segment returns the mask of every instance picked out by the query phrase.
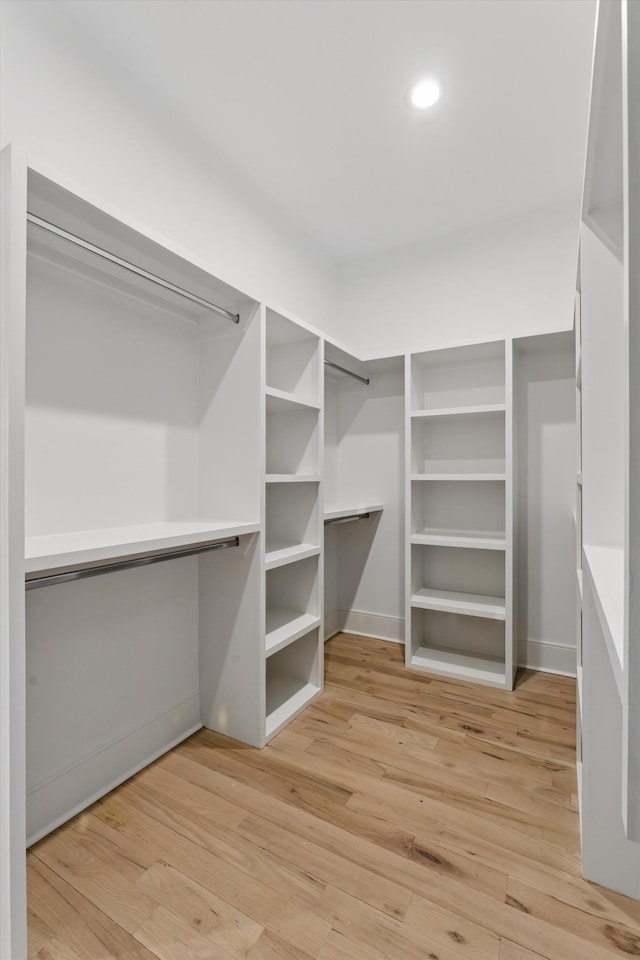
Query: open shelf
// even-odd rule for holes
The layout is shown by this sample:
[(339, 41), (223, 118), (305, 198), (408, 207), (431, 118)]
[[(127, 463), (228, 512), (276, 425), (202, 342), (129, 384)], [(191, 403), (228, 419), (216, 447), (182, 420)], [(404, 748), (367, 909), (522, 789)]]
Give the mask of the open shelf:
[(316, 556), (320, 553), (320, 546), (307, 543), (295, 543), (293, 544), (274, 544), (270, 550), (265, 554), (265, 569), (270, 570), (288, 564), (311, 557)]
[(463, 530), (435, 528), (425, 528), (411, 535), (411, 543), (416, 544), (492, 550), (506, 551), (506, 541), (504, 533), (489, 531)]
[(267, 403), (266, 424), (266, 475), (283, 475), (287, 474), (313, 476), (318, 475), (319, 463), (319, 410), (307, 407), (287, 404), (287, 409), (269, 409)]
[(279, 484), (268, 485), (266, 489), (266, 523), (265, 546), (267, 565), (278, 559), (283, 552), (298, 546), (305, 548), (305, 556), (309, 547), (319, 547), (321, 527), (319, 513), (317, 485), (296, 483), (290, 486)]
[(407, 639), (410, 646), (407, 661), (409, 666), (436, 673), (499, 686), (506, 686), (505, 643), (505, 620), (474, 616), (459, 609), (453, 611), (424, 607), (411, 609)]
[(319, 483), (321, 479), (320, 474), (265, 474), (265, 483), (270, 484), (307, 483)]
[(159, 522), (95, 530), (90, 530), (27, 538), (25, 542), (25, 572), (29, 574), (78, 565), (88, 565), (141, 554), (160, 552), (200, 545), (220, 539), (260, 531), (260, 523), (233, 521), (159, 521)]
[(381, 512), (384, 508), (384, 504), (375, 504), (371, 505), (361, 505), (331, 509), (324, 512), (324, 521), (335, 520), (367, 513)]
[(428, 481), (479, 482), (504, 482), (506, 478), (506, 473), (490, 473), (480, 472), (458, 473), (441, 472), (443, 473), (414, 473), (410, 476), (411, 481)]
[(298, 396), (292, 393), (267, 387), (265, 391), (266, 399), (266, 409), (270, 412), (291, 412), (301, 408), (310, 408), (318, 410), (320, 407), (320, 402), (313, 398)]
[(487, 549), (504, 549), (505, 539), (505, 482), (488, 483), (484, 482), (459, 484), (445, 481), (426, 484), (418, 482), (411, 485), (411, 538), (413, 543), (430, 543), (442, 545), (479, 547), (484, 539)]
[(457, 417), (472, 416), (480, 414), (497, 413), (504, 413), (506, 409), (505, 403), (497, 403), (493, 404), (482, 404), (445, 408), (415, 410), (411, 413), (411, 417), (415, 420), (430, 418), (449, 417)]
[(411, 409), (424, 415), (427, 411), (454, 410), (461, 408), (505, 405), (505, 346), (503, 341), (498, 341), (431, 351), (413, 355), (411, 363)]
[(446, 648), (428, 647), (419, 647), (412, 656), (411, 661), (412, 667), (436, 674), (499, 687), (505, 686), (505, 662), (495, 657), (472, 655), (467, 653)]
[(454, 548), (443, 545), (412, 544), (411, 549), (411, 592), (410, 603), (412, 607), (490, 619), (505, 619), (505, 560), (502, 551)]
[(266, 617), (266, 655), (270, 656), (321, 624), (319, 616), (313, 613), (300, 613), (294, 610), (278, 607), (267, 608)]
[(411, 470), (416, 475), (505, 474), (505, 418), (503, 410), (498, 412), (484, 412), (473, 415), (466, 414), (455, 417), (421, 417), (412, 421), (411, 440)]
[(320, 345), (319, 338), (299, 324), (268, 308), (266, 312), (266, 374), (267, 394), (276, 397), (296, 398), (299, 402), (319, 405), (320, 389)]
[(266, 662), (266, 715), (265, 732), (267, 739), (273, 736), (310, 702), (321, 690), (319, 633), (318, 629), (314, 629), (269, 656)]
[(504, 597), (496, 597), (427, 588), (422, 588), (410, 597), (412, 607), (470, 616), (499, 620), (505, 620), (505, 602)]

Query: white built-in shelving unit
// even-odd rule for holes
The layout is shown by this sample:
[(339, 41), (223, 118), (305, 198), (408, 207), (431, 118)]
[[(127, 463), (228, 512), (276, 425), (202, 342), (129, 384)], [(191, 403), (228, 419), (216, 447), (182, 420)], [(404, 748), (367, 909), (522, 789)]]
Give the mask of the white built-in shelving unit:
[(515, 670), (512, 618), (511, 465), (511, 344), (500, 341), (465, 345), (413, 354), (406, 358), (406, 589), (405, 642), (407, 667), (511, 689)]
[(26, 714), (26, 822), (22, 836), (34, 841), (202, 725), (250, 742), (260, 742), (260, 601), (260, 329), (257, 302), (217, 279), (184, 253), (99, 208), (12, 157), (13, 230), (26, 236), (26, 246), (12, 245), (12, 281), (27, 290), (25, 310), (14, 304), (11, 314), (13, 504), (21, 521), (22, 543), (13, 537), (11, 562), (25, 615), (12, 629), (11, 644), (26, 665), (26, 684), (12, 688), (17, 710)]
[(322, 429), (322, 343), (319, 336), (301, 323), (271, 308), (265, 308), (263, 327), (264, 349), (264, 490), (263, 497), (265, 525), (263, 572), (265, 619), (263, 661), (265, 700), (261, 745), (270, 739), (321, 692), (323, 684), (322, 603)]
[(637, 266), (640, 249), (640, 198), (636, 173), (640, 162), (640, 120), (637, 97), (640, 86), (640, 66), (636, 55), (640, 38), (640, 9), (636, 3), (612, 0), (598, 7), (581, 230), (576, 318), (578, 402), (581, 422), (576, 509), (578, 540), (581, 546), (577, 567), (579, 609), (577, 613), (579, 701), (578, 730), (580, 744), (579, 785), (584, 876), (633, 897), (640, 897), (640, 713), (637, 694), (640, 671), (638, 576), (640, 569), (640, 528), (637, 491), (640, 478), (638, 381), (640, 286)]

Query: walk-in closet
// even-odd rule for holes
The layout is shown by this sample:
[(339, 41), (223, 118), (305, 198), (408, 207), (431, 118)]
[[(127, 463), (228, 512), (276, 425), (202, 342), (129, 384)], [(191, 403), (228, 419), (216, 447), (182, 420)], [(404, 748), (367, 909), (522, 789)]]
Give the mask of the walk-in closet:
[(636, 697), (640, 667), (637, 380), (640, 222), (640, 4), (634, 0), (188, 0), (1, 0), (0, 443), (0, 960), (611, 960), (640, 954), (640, 743)]

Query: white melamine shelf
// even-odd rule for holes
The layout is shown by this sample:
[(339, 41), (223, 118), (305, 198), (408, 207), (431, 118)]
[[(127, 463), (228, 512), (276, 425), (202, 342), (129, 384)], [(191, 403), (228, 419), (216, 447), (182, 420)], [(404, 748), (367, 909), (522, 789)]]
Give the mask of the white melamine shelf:
[(324, 521), (332, 520), (368, 513), (381, 512), (384, 508), (384, 504), (374, 504), (372, 505), (362, 505), (338, 508), (324, 511)]
[(259, 522), (229, 521), (199, 521), (164, 521), (128, 526), (65, 533), (27, 538), (25, 542), (25, 573), (30, 574), (64, 567), (104, 562), (141, 554), (160, 552), (202, 545), (212, 541), (258, 532), (260, 528)]
[(265, 483), (319, 483), (321, 478), (319, 474), (265, 474)]
[(435, 528), (426, 528), (421, 531), (411, 534), (411, 544), (493, 550), (506, 551), (506, 541), (504, 533), (488, 531), (460, 530), (454, 530)]
[(505, 620), (505, 602), (504, 598), (436, 589), (422, 588), (411, 596), (411, 607), (425, 609), (495, 620)]
[(301, 397), (290, 392), (270, 387), (265, 388), (267, 410), (273, 412), (289, 412), (301, 408), (319, 410), (321, 404), (312, 397)]
[(581, 603), (583, 598), (583, 572), (580, 568), (576, 570), (577, 581), (580, 599)]
[(320, 693), (319, 685), (309, 682), (301, 686), (300, 681), (294, 677), (280, 675), (271, 678), (267, 686), (267, 710), (265, 731), (267, 739), (274, 735), (297, 714), (309, 704), (313, 698)]
[(579, 486), (582, 486), (583, 482), (583, 476), (581, 472), (578, 472), (576, 476), (576, 481)]
[(297, 544), (271, 544), (265, 555), (265, 570), (271, 570), (284, 565), (311, 557), (316, 556), (320, 553), (320, 546), (307, 543), (299, 543)]
[(622, 677), (624, 666), (624, 553), (622, 549), (584, 545), (583, 549), (594, 591), (594, 600), (619, 692), (622, 694)]
[(505, 687), (505, 666), (504, 662), (496, 658), (474, 655), (453, 649), (421, 646), (413, 655), (411, 659), (411, 667), (442, 675), (486, 684), (501, 687)]
[(506, 410), (506, 404), (502, 403), (494, 404), (482, 404), (443, 408), (433, 408), (417, 410), (412, 411), (411, 417), (416, 419), (429, 418), (463, 416), (492, 413), (504, 413)]
[(437, 473), (411, 474), (411, 481), (469, 481), (480, 482), (505, 481), (506, 477), (505, 473)]
[(320, 626), (321, 620), (317, 615), (308, 613), (300, 613), (292, 610), (279, 608), (267, 608), (266, 615), (266, 653), (267, 657), (288, 645), (310, 631)]

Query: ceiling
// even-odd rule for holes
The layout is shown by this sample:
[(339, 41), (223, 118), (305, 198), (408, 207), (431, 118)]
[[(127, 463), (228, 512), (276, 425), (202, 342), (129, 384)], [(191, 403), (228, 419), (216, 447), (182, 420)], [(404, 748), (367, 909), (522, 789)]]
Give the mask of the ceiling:
[[(154, 98), (177, 133), (188, 132), (211, 161), (234, 172), (235, 179), (307, 236), (329, 257), (342, 262), (576, 198), (581, 191), (595, 10), (594, 0), (58, 0), (55, 13), (64, 19), (69, 38), (91, 39), (129, 80), (132, 98)], [(405, 106), (404, 94), (414, 80), (425, 74), (438, 78), (444, 90), (440, 102), (429, 111), (417, 112)]]

